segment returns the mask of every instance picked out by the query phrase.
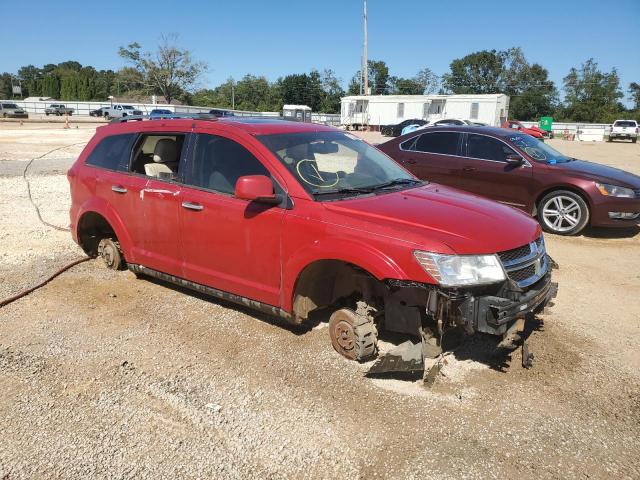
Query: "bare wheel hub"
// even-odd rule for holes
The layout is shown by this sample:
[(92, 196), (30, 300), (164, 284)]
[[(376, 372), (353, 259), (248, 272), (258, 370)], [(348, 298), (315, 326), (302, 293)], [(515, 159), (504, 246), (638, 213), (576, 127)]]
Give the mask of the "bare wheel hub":
[(344, 308), (336, 311), (332, 314), (329, 323), (329, 331), (332, 344), (336, 351), (347, 358), (360, 361), (365, 360), (375, 355), (377, 347), (377, 331), (371, 319), (365, 316), (359, 314), (349, 309)]
[(118, 242), (108, 238), (101, 240), (98, 245), (98, 254), (103, 260), (109, 269), (117, 270), (121, 269), (124, 263)]

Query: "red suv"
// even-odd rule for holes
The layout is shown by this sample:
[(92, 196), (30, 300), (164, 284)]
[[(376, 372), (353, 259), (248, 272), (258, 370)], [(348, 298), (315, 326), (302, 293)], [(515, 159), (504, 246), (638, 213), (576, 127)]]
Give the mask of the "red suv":
[(151, 276), (279, 316), (297, 325), (307, 320), (312, 312), (327, 312), (331, 342), (337, 351), (349, 358), (362, 360), (375, 356), (378, 329), (408, 334), (428, 342), (425, 355), (438, 355), (441, 335), (450, 326), (502, 336), (505, 344), (516, 339), (526, 313), (539, 311), (555, 293), (540, 226), (526, 214), (491, 201), (418, 179), (380, 151), (347, 132), (324, 126), (277, 120), (231, 118), (181, 118), (136, 122), (123, 121), (100, 127), (68, 173), (72, 193), (71, 226), (74, 240), (91, 256), (101, 255), (111, 269), (127, 268), (139, 275)]
[(567, 157), (546, 144), (528, 135), (503, 129), (487, 127), (458, 127), (450, 126), (414, 132), (377, 146), (420, 178), (437, 182), (478, 194), (521, 209), (537, 217), (545, 230), (562, 235), (575, 235), (588, 225), (602, 227), (629, 227), (640, 223), (640, 177), (615, 168)]

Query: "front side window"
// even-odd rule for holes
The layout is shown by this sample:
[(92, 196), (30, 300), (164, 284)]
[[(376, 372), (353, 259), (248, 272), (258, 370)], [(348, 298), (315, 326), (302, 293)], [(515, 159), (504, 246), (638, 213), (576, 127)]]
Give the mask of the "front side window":
[(416, 138), (414, 145), (409, 149), (424, 153), (430, 153), (446, 155), (457, 155), (458, 149), (458, 145), (460, 138), (460, 134), (456, 132), (436, 132), (432, 133), (426, 133)]
[(482, 135), (470, 134), (468, 136), (468, 157), (480, 159), (497, 161), (502, 162), (506, 162), (506, 156), (515, 154), (514, 150), (509, 147), (505, 143), (494, 138)]
[(553, 164), (571, 162), (573, 159), (562, 154), (545, 143), (529, 135), (517, 134), (514, 131), (514, 134), (508, 137), (509, 142), (532, 158), (535, 161)]
[(237, 180), (242, 176), (253, 175), (264, 175), (270, 177), (270, 173), (258, 159), (242, 145), (230, 139), (220, 136), (205, 134), (198, 134), (196, 138), (195, 151), (191, 170), (188, 175), (186, 182), (190, 185), (228, 194), (234, 194)]
[(121, 135), (115, 135), (104, 138), (93, 150), (86, 160), (86, 164), (110, 170), (125, 170), (129, 157), (131, 143), (135, 135), (133, 134), (125, 134)]
[(387, 191), (389, 189), (418, 185), (422, 183), (384, 154), (353, 135), (341, 132), (323, 131), (265, 135), (257, 137), (291, 173), (306, 190), (317, 198), (320, 194), (327, 198)]

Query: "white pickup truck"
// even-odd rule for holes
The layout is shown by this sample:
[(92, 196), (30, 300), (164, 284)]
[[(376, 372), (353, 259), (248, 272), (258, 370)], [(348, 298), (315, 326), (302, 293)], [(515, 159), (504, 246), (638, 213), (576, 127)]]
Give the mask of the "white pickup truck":
[(128, 116), (134, 116), (143, 115), (143, 112), (134, 108), (132, 105), (126, 105), (116, 104), (103, 110), (103, 114), (107, 119), (116, 118), (120, 118)]
[(609, 133), (608, 141), (610, 142), (616, 139), (631, 139), (632, 143), (636, 143), (638, 135), (638, 123), (634, 120), (616, 120), (613, 124)]

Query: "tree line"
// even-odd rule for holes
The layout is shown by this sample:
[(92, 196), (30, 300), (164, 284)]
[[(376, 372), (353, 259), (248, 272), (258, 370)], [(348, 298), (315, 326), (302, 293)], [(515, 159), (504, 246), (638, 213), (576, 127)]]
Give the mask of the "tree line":
[[(148, 102), (150, 95), (162, 96), (169, 103), (176, 100), (186, 104), (255, 111), (281, 111), (283, 104), (304, 104), (321, 113), (339, 113), (341, 96), (362, 94), (362, 71), (357, 71), (344, 89), (340, 78), (330, 69), (291, 74), (270, 81), (264, 76), (248, 74), (238, 80), (230, 78), (214, 88), (199, 88), (199, 81), (208, 66), (192, 58), (190, 51), (177, 46), (177, 37), (169, 35), (162, 38), (155, 52), (143, 51), (138, 42), (119, 48), (119, 54), (128, 65), (118, 70), (100, 70), (71, 61), (37, 67), (32, 65), (22, 67), (14, 74), (6, 73), (0, 74), (0, 98), (12, 98), (11, 83), (20, 82), (24, 96), (45, 97), (71, 101), (105, 101), (110, 96)], [(505, 93), (510, 96), (510, 117), (522, 120), (536, 120), (543, 116), (552, 116), (559, 121), (592, 122), (608, 123), (621, 116), (640, 120), (640, 85), (633, 81), (627, 89), (634, 106), (628, 110), (621, 101), (624, 97), (617, 70), (602, 71), (595, 60), (589, 59), (578, 67), (571, 68), (562, 81), (563, 99), (548, 72), (541, 64), (529, 62), (519, 46), (504, 51), (482, 50), (451, 61), (448, 72), (440, 76), (428, 68), (422, 68), (412, 78), (392, 75), (386, 61), (369, 60), (367, 73), (371, 94), (390, 95)]]

